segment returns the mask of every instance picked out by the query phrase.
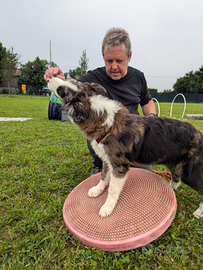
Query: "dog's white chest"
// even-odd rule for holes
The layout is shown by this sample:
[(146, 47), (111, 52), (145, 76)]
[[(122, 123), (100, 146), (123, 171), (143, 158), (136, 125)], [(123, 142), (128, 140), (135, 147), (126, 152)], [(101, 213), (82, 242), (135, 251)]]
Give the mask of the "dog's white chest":
[(91, 142), (93, 148), (95, 152), (102, 160), (103, 161), (104, 161), (108, 164), (110, 169), (112, 168), (109, 158), (109, 156), (107, 154), (104, 149), (104, 145), (101, 143), (97, 143), (96, 140), (93, 140), (92, 143)]

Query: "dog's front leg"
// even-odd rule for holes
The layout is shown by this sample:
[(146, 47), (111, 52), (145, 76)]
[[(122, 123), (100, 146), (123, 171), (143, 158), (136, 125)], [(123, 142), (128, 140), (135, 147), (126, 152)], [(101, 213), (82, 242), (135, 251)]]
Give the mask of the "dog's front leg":
[(111, 172), (111, 177), (108, 191), (108, 195), (105, 203), (101, 208), (99, 214), (101, 217), (105, 217), (110, 215), (113, 211), (116, 205), (124, 185), (127, 178), (128, 173), (126, 173), (122, 178), (118, 177), (120, 178), (115, 177)]
[(101, 176), (100, 181), (97, 186), (95, 186), (89, 189), (88, 194), (89, 197), (96, 197), (98, 196), (104, 191), (105, 187), (109, 185), (110, 177), (110, 171), (107, 164), (104, 161), (103, 164)]
[(198, 219), (203, 217), (203, 192), (199, 192), (200, 198), (200, 204), (198, 209), (193, 213), (194, 217), (196, 217)]

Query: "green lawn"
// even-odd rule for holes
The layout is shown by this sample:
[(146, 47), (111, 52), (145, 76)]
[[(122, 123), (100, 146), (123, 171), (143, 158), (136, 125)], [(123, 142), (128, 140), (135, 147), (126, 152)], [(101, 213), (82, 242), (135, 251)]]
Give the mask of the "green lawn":
[[(178, 206), (176, 216), (168, 230), (160, 237), (145, 248), (141, 247), (127, 252), (106, 252), (87, 247), (83, 245), (69, 233), (63, 222), (62, 211), (64, 202), (71, 190), (89, 176), (91, 162), (84, 135), (79, 131), (78, 127), (68, 122), (48, 121), (48, 99), (44, 97), (17, 96), (10, 98), (0, 95), (0, 117), (27, 117), (33, 119), (23, 122), (0, 122), (0, 136), (1, 140), (0, 147), (0, 231), (0, 269), (84, 269), (144, 269), (202, 269), (203, 261), (203, 219), (198, 220), (194, 219), (192, 213), (198, 208), (199, 200), (197, 193), (182, 183), (176, 192)], [(187, 104), (186, 113), (203, 113), (203, 104)], [(183, 104), (175, 103), (173, 107), (173, 116), (178, 118), (182, 116)], [(169, 116), (171, 103), (161, 103), (161, 116)], [(191, 123), (203, 132), (203, 120), (192, 120)], [(154, 166), (154, 170), (166, 170), (165, 166)]]

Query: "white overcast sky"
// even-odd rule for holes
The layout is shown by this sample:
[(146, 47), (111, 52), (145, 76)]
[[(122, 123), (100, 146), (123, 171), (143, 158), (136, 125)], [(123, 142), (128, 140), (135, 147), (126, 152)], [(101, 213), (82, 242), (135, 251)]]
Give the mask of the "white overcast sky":
[(51, 40), (52, 60), (65, 72), (78, 66), (80, 57), (85, 49), (89, 60), (89, 69), (94, 69), (104, 65), (101, 50), (101, 46), (102, 40), (107, 30), (112, 27), (119, 27), (123, 28), (129, 32), (132, 44), (132, 49), (133, 53), (130, 65), (144, 72), (149, 88), (157, 88), (159, 92), (167, 89), (171, 89), (178, 78), (183, 76), (191, 70), (196, 71), (203, 65), (203, 0), (122, 0), (34, 0), (9, 0), (5, 1), (1, 0), (0, 31), (0, 42), (8, 49), (14, 46), (14, 52), (21, 55), (20, 61), (24, 64), (29, 61), (33, 61), (38, 56), (42, 59), (50, 60), (50, 53), (49, 44)]

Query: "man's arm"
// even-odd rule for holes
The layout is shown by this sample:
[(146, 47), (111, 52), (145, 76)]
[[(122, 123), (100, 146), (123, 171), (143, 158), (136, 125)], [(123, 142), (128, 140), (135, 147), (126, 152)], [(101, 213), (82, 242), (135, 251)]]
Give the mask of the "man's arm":
[(153, 100), (150, 100), (148, 103), (142, 106), (142, 110), (144, 115), (147, 116), (151, 113), (155, 113), (156, 115), (156, 108), (154, 103)]

